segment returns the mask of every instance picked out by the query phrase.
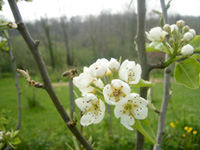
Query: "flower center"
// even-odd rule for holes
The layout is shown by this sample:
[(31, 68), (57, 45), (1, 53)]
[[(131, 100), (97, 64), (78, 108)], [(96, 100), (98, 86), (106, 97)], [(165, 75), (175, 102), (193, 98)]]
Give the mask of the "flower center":
[(132, 116), (133, 118), (134, 116), (133, 110), (137, 108), (138, 106), (138, 105), (134, 103), (130, 100), (129, 99), (127, 103), (123, 105), (124, 108), (122, 112), (124, 113), (122, 114), (128, 114)]
[(120, 101), (120, 100), (121, 97), (125, 97), (126, 95), (127, 94), (123, 93), (122, 88), (124, 87), (122, 86), (118, 88), (116, 88), (111, 85), (112, 93), (111, 92), (110, 97), (115, 97), (116, 102)]
[(92, 106), (90, 106), (87, 111), (87, 112), (92, 111), (93, 111), (96, 116), (97, 116), (100, 111), (101, 111), (100, 108), (99, 99), (98, 101), (92, 100), (90, 100), (90, 102)]
[(134, 81), (135, 79), (135, 71), (134, 73), (133, 69), (129, 69), (128, 72), (129, 72), (128, 77), (129, 82), (130, 81)]

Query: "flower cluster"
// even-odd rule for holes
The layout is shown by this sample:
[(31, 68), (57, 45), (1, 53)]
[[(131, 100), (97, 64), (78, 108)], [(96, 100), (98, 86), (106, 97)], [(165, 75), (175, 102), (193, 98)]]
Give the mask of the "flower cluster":
[(131, 126), (135, 123), (135, 119), (146, 119), (148, 112), (147, 106), (148, 102), (137, 94), (131, 91), (131, 86), (138, 85), (141, 80), (141, 72), (142, 74), (141, 66), (133, 61), (125, 60), (120, 66), (120, 62), (113, 58), (109, 61), (104, 58), (98, 60), (88, 67), (83, 67), (83, 73), (80, 73), (79, 76), (74, 77), (73, 80), (74, 85), (82, 92), (82, 96), (74, 101), (83, 113), (83, 115), (80, 121), (82, 126), (87, 126), (91, 124), (97, 124), (101, 122), (104, 117), (106, 107), (105, 103), (106, 104), (115, 106), (114, 113), (115, 117), (120, 119), (121, 124), (125, 126), (128, 130), (133, 130)]
[[(153, 46), (157, 49), (166, 49), (166, 51), (169, 55), (174, 57), (178, 55), (182, 55), (184, 57), (191, 55), (194, 51), (194, 48), (189, 44), (188, 43), (196, 36), (196, 32), (194, 29), (190, 29), (190, 27), (184, 24), (186, 23), (182, 20), (180, 20), (173, 24), (172, 25), (166, 24), (162, 27), (164, 28), (158, 27), (153, 28), (148, 32), (146, 32), (146, 33), (148, 40), (152, 41), (153, 42), (149, 45), (152, 46)], [(169, 40), (166, 42), (167, 40), (165, 39), (167, 36)]]
[(0, 129), (0, 149), (3, 149), (8, 146), (12, 147), (13, 149), (17, 148), (15, 146), (19, 144), (21, 142), (19, 138), (17, 136), (19, 132), (20, 131), (12, 131), (14, 130), (10, 131), (3, 130), (1, 131)]

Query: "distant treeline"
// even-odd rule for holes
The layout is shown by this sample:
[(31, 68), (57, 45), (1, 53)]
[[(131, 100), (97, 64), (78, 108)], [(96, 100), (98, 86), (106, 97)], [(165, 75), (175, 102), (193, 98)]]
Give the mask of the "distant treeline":
[[(127, 12), (123, 14), (111, 14), (108, 12), (104, 12), (97, 16), (90, 16), (84, 17), (76, 16), (69, 19), (65, 17), (51, 19), (43, 18), (39, 20), (26, 24), (30, 31), (34, 39), (40, 41), (39, 49), (48, 68), (52, 70), (55, 68), (61, 70), (66, 69), (67, 63), (74, 66), (76, 67), (90, 64), (98, 58), (104, 57), (108, 59), (113, 57), (118, 59), (121, 55), (123, 59), (137, 60), (137, 55), (134, 44), (134, 40), (136, 33), (137, 17), (135, 13)], [(15, 58), (16, 63), (18, 68), (27, 69), (31, 72), (37, 72), (35, 69), (37, 68), (31, 55), (28, 48), (23, 40), (19, 35), (17, 31), (10, 31), (12, 42), (13, 51)], [(200, 31), (200, 17), (183, 16), (175, 15), (170, 17), (170, 23), (172, 24), (181, 19), (185, 20), (186, 24), (193, 28), (197, 31), (197, 35)], [(0, 52), (0, 73), (5, 72), (11, 72), (11, 67), (8, 54)], [(155, 26), (159, 26), (159, 18), (156, 14), (152, 14), (147, 17), (146, 31)], [(149, 61), (156, 60), (156, 59), (160, 60), (161, 54), (155, 55), (149, 54)], [(67, 58), (70, 58), (70, 62), (67, 62)]]

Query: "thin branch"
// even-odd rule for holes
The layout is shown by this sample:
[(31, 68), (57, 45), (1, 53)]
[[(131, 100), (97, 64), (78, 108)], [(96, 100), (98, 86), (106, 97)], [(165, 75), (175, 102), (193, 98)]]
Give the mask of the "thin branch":
[(87, 150), (91, 150), (93, 149), (89, 142), (85, 139), (78, 129), (74, 126), (69, 125), (71, 121), (69, 116), (66, 112), (63, 106), (57, 96), (53, 88), (48, 74), (44, 63), (40, 53), (38, 49), (38, 45), (35, 43), (23, 22), (22, 18), (15, 0), (8, 0), (9, 4), (16, 22), (18, 23), (18, 30), (24, 39), (34, 57), (35, 60), (37, 64), (41, 75), (43, 80), (45, 90), (46, 90), (54, 104), (54, 105), (65, 123), (71, 131), (76, 137), (79, 141)]
[(15, 85), (17, 90), (18, 100), (18, 121), (16, 126), (16, 130), (19, 130), (21, 125), (21, 94), (19, 84), (18, 75), (17, 71), (16, 66), (12, 52), (11, 43), (10, 39), (8, 37), (8, 44), (9, 50), (9, 54), (12, 66), (15, 77)]
[(15, 84), (17, 92), (18, 100), (18, 121), (16, 126), (16, 130), (19, 130), (21, 125), (21, 95), (19, 83), (17, 70), (15, 62), (15, 59), (12, 52), (11, 41), (8, 35), (4, 32), (2, 32), (6, 38), (8, 42), (8, 51), (10, 59), (10, 60), (12, 67), (15, 78)]
[[(160, 112), (159, 119), (157, 133), (157, 139), (158, 145), (154, 145), (154, 150), (161, 150), (163, 136), (164, 134), (164, 127), (166, 115), (168, 105), (170, 97), (170, 79), (171, 67), (169, 64), (169, 66), (165, 68), (164, 73), (164, 81), (163, 98)], [(168, 18), (167, 11), (169, 7), (169, 1), (168, 5), (166, 5), (164, 0), (160, 0), (161, 5), (164, 18), (165, 23), (169, 23)], [(170, 57), (166, 54), (165, 60), (166, 60)]]

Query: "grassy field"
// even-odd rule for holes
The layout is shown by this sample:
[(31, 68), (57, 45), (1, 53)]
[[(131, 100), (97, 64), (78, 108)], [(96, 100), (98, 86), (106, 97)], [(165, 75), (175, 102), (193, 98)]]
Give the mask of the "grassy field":
[[(66, 142), (73, 147), (73, 140), (71, 132), (67, 128), (56, 110), (47, 94), (44, 90), (31, 87), (26, 83), (25, 79), (20, 78), (20, 82), (22, 101), (22, 119), (20, 132), (19, 136), (22, 142), (19, 144), (17, 149), (22, 150), (66, 150), (70, 149), (66, 146)], [(174, 150), (196, 150), (200, 149), (199, 143), (200, 141), (200, 108), (199, 110), (200, 102), (200, 89), (192, 90), (172, 82), (171, 88), (173, 93), (169, 103), (169, 108), (168, 108), (163, 148), (165, 150), (173, 149)], [(130, 131), (126, 129), (121, 125), (119, 120), (115, 119), (113, 114), (113, 120), (112, 135), (110, 135), (108, 123), (108, 117), (107, 113), (104, 119), (100, 124), (90, 126), (83, 129), (83, 133), (86, 138), (92, 137), (95, 143), (94, 148), (96, 150), (120, 150), (124, 149), (129, 150), (134, 149), (135, 143), (135, 131)], [(8, 118), (9, 122), (7, 129), (15, 128), (17, 121), (17, 95), (14, 80), (13, 78), (0, 78), (0, 116)], [(54, 88), (67, 111), (69, 107), (69, 103), (68, 86), (57, 86)], [(153, 102), (157, 109), (160, 109), (160, 103), (161, 105), (163, 84), (158, 82), (153, 89)], [(158, 114), (154, 113), (149, 107), (149, 114), (148, 118), (154, 131), (156, 134)], [(146, 140), (145, 149), (148, 150), (152, 149), (153, 145)], [(187, 132), (184, 128), (185, 126), (192, 127), (192, 132)], [(79, 114), (78, 108), (76, 107), (77, 114)], [(197, 134), (192, 134), (195, 129)]]

